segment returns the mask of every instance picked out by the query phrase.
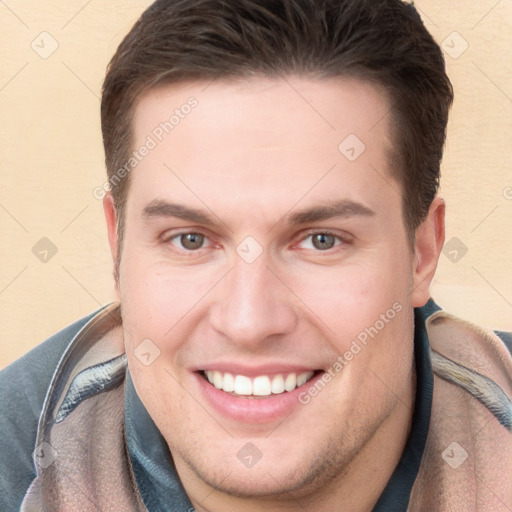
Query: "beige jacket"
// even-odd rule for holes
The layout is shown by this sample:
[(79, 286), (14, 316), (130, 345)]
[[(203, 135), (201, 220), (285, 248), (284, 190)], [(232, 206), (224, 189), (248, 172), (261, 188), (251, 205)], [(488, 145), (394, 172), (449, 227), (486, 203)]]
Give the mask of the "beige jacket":
[[(512, 423), (512, 358), (503, 343), (494, 333), (483, 330), (441, 311), (427, 319), (434, 375), (434, 390), (429, 434), (419, 474), (414, 485), (408, 512), (512, 512), (512, 436), (510, 430)], [(112, 305), (99, 313), (80, 331), (61, 362), (50, 387), (38, 429), (37, 450), (51, 450), (54, 462), (46, 468), (38, 466), (38, 474), (27, 493), (21, 508), (22, 512), (43, 511), (59, 512), (118, 511), (145, 511), (130, 465), (124, 434), (124, 380), (126, 359), (119, 350), (122, 332), (118, 306)], [(77, 381), (84, 378), (80, 372), (99, 363), (106, 367), (108, 390), (81, 400), (78, 406), (70, 406), (68, 400)], [(80, 389), (84, 389), (84, 383), (79, 381)]]

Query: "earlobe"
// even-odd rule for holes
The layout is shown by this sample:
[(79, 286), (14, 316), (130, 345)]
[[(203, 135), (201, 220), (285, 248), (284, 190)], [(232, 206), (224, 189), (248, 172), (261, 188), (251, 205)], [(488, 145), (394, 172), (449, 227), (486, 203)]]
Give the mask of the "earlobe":
[(427, 217), (418, 227), (416, 231), (414, 249), (415, 253), (413, 275), (412, 303), (414, 307), (421, 307), (430, 299), (430, 286), (436, 270), (440, 254), (443, 247), (445, 236), (445, 228), (444, 224), (445, 214), (445, 203), (443, 199), (436, 197), (430, 207)]

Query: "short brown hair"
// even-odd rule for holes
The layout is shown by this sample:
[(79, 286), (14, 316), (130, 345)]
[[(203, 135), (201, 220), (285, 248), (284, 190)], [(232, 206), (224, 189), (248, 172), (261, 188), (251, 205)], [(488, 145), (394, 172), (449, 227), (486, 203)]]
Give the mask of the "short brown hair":
[[(117, 170), (124, 166), (132, 150), (131, 124), (135, 102), (141, 93), (157, 85), (187, 80), (246, 77), (257, 75), (276, 77), (293, 74), (327, 77), (349, 76), (368, 80), (384, 88), (390, 101), (394, 143), (391, 165), (395, 178), (402, 184), (404, 220), (411, 234), (425, 217), (437, 191), (449, 109), (453, 99), (453, 90), (446, 73), (442, 52), (422, 23), (415, 7), (400, 0), (156, 0), (142, 15), (120, 45), (109, 65), (103, 89), (101, 116), (107, 171), (111, 184)], [(129, 183), (128, 175), (111, 187), (118, 218), (119, 239), (122, 240), (125, 204)]]

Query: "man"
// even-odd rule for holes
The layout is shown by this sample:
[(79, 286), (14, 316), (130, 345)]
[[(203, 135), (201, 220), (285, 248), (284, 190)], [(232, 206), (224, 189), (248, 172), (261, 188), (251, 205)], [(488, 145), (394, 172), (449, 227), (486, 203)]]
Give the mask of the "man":
[(277, 1), (157, 0), (142, 16), (120, 46), (109, 67), (103, 90), (102, 124), (109, 180), (104, 205), (119, 303), (108, 306), (58, 334), (1, 373), (5, 394), (2, 424), (2, 510), (51, 510), (294, 511), (509, 510), (512, 506), (512, 405), (512, 358), (501, 338), (445, 314), (429, 298), (429, 288), (444, 240), (444, 202), (436, 196), (448, 112), (453, 96), (441, 53), (412, 6), (396, 0), (283, 0)]

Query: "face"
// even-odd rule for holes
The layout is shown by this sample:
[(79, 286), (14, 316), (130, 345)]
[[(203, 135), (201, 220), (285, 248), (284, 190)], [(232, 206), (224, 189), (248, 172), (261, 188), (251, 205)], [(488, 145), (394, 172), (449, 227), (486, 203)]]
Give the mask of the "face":
[[(149, 91), (138, 101), (134, 121), (134, 149), (152, 146), (131, 173), (118, 289), (121, 302), (128, 362), (137, 392), (168, 443), (183, 482), (245, 497), (278, 496), (307, 489), (311, 493), (338, 481), (349, 468), (391, 434), (393, 425), (406, 424), (412, 411), (402, 403), (412, 400), (413, 323), (412, 308), (426, 302), (431, 268), (431, 235), (411, 249), (403, 219), (401, 187), (392, 177), (388, 162), (393, 143), (389, 135), (387, 98), (374, 87), (353, 79), (322, 80), (253, 78), (248, 81), (174, 84)], [(106, 202), (112, 248), (116, 246), (113, 213)], [(141, 347), (152, 355), (140, 361)]]

